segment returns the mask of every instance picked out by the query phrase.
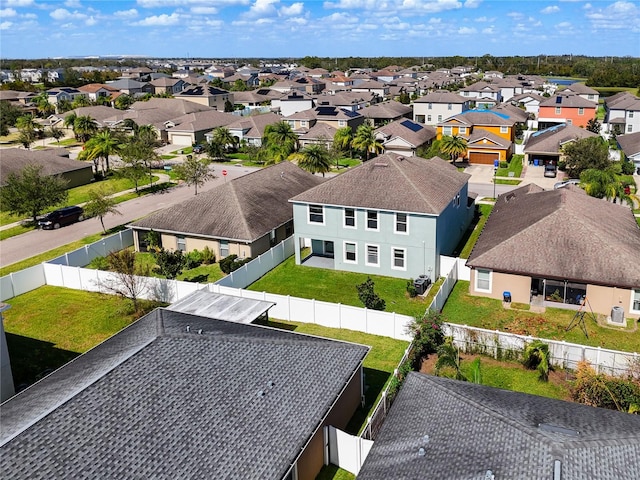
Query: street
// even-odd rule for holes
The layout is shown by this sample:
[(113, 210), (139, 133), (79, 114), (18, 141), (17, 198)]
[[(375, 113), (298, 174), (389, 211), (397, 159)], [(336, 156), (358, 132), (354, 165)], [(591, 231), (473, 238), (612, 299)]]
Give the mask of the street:
[[(36, 230), (0, 241), (0, 265), (5, 266), (70, 243), (92, 234), (98, 233), (102, 230), (99, 218), (93, 218), (55, 230)], [(110, 214), (103, 218), (107, 229), (136, 220), (154, 211), (176, 204), (194, 196), (194, 187), (183, 184), (172, 188), (166, 192), (144, 195), (138, 198), (115, 205), (122, 215), (114, 215)], [(255, 168), (238, 166), (231, 164), (213, 164), (217, 178), (209, 181), (198, 189), (199, 194), (255, 170)], [(222, 170), (227, 170), (227, 176), (223, 178)]]

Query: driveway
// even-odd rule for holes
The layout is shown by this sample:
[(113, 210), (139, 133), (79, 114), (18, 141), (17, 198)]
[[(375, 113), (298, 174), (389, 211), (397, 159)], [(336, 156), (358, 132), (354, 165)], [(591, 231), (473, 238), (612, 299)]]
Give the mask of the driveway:
[[(67, 244), (85, 237), (102, 231), (100, 222), (97, 217), (56, 230), (34, 230), (21, 235), (9, 238), (0, 242), (0, 265), (5, 266)], [(194, 196), (194, 187), (190, 187), (183, 184), (172, 188), (167, 191), (142, 196), (115, 206), (123, 215), (108, 215), (103, 219), (107, 229), (136, 220), (154, 211), (176, 204)], [(244, 167), (231, 164), (213, 164), (214, 172), (217, 178), (208, 182), (198, 189), (199, 193), (212, 189), (226, 182), (256, 170), (254, 167)], [(227, 176), (222, 176), (222, 170), (226, 170)]]

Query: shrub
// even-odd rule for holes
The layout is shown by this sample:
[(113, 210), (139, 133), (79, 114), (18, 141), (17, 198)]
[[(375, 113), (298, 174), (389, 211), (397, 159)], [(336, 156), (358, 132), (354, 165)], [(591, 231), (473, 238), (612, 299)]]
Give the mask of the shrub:
[(185, 259), (185, 269), (190, 269), (195, 268), (199, 266), (203, 263), (203, 254), (196, 249), (186, 254)]
[(206, 265), (214, 264), (216, 262), (216, 258), (215, 254), (212, 249), (208, 246), (205, 246), (202, 252), (202, 263)]
[(361, 284), (355, 286), (358, 292), (358, 296), (360, 300), (363, 304), (365, 308), (370, 309), (383, 311), (386, 307), (386, 302), (374, 292), (375, 285), (373, 281), (370, 277), (367, 277), (367, 280)]
[(245, 264), (251, 261), (253, 257), (248, 257), (244, 259), (238, 259), (236, 254), (232, 254), (219, 261), (221, 271), (227, 274), (231, 273), (231, 272), (236, 270)]
[(445, 339), (442, 329), (443, 317), (441, 313), (434, 311), (430, 311), (420, 318), (415, 318), (408, 328), (408, 332), (414, 336), (414, 348), (411, 355), (411, 364), (414, 369), (419, 369), (422, 359), (429, 354), (436, 352), (438, 347), (444, 343)]
[(572, 400), (588, 405), (631, 413), (640, 411), (640, 381), (630, 373), (626, 378), (614, 377), (602, 374), (597, 374), (588, 362), (584, 361), (579, 363), (576, 372), (576, 378), (571, 389)]
[(101, 270), (109, 270), (109, 262), (107, 258), (102, 256), (101, 257), (97, 257), (92, 260), (87, 266), (87, 268)]
[(186, 262), (186, 258), (180, 250), (172, 251), (162, 249), (154, 254), (154, 256), (157, 266), (156, 272), (157, 271), (168, 279), (175, 279), (182, 271)]
[(564, 172), (566, 169), (566, 161), (562, 160), (560, 160), (557, 165), (559, 170)]
[(409, 295), (410, 298), (415, 298), (417, 295), (417, 290), (414, 285), (413, 280), (414, 279), (409, 279), (407, 282), (406, 290)]
[(499, 163), (499, 167), (502, 168), (508, 168), (509, 166), (508, 162), (504, 161), (500, 161)]
[(550, 363), (549, 350), (549, 346), (541, 341), (536, 340), (526, 346), (524, 352), (523, 365), (527, 368), (532, 370), (536, 368), (539, 374), (539, 379), (546, 382), (548, 378), (549, 371), (553, 369)]

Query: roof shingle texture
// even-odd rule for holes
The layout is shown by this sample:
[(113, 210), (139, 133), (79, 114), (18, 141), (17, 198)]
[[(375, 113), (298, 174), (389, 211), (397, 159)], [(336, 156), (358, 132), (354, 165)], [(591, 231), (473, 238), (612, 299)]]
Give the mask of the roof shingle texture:
[(559, 153), (563, 145), (569, 141), (580, 140), (586, 138), (598, 136), (599, 135), (585, 129), (572, 125), (564, 124), (560, 124), (541, 131), (536, 132), (528, 139), (524, 149), (525, 153), (533, 152), (542, 153)]
[(287, 199), (322, 183), (323, 179), (313, 175), (288, 162), (282, 163), (256, 171), (233, 180), (176, 205), (157, 211), (131, 225), (156, 230), (252, 242), (293, 218), (293, 210)]
[[(358, 367), (369, 348), (260, 327), (236, 324), (161, 309), (138, 321), (147, 331), (137, 341), (139, 349), (119, 358), (115, 365), (106, 354), (95, 366), (94, 350), (111, 349), (118, 355), (117, 343), (129, 333), (127, 329), (29, 389), (26, 398), (14, 397), (4, 415), (25, 416), (25, 412), (34, 416), (22, 420), (36, 422), (0, 448), (0, 468), (5, 478), (152, 478), (156, 479), (203, 478), (251, 479), (282, 478)], [(47, 406), (48, 396), (36, 395), (72, 370), (78, 375), (93, 365), (98, 372), (95, 382), (78, 381), (77, 390), (65, 401)], [(52, 411), (42, 418), (36, 416), (52, 406)], [(69, 391), (73, 385), (58, 386)]]
[(9, 175), (13, 173), (17, 174), (23, 170), (26, 165), (36, 165), (42, 167), (41, 173), (44, 175), (57, 175), (82, 169), (91, 168), (89, 164), (84, 162), (68, 158), (69, 153), (66, 149), (45, 150), (42, 151), (11, 148), (0, 150), (0, 184), (4, 184)]
[[(430, 478), (444, 480), (474, 479), (483, 480), (490, 469), (497, 479), (549, 480), (553, 478), (555, 460), (560, 460), (563, 480), (596, 479), (615, 480), (640, 478), (640, 417), (603, 409), (428, 375), (410, 372), (358, 476), (358, 480), (419, 479)], [(419, 447), (426, 447), (424, 456), (418, 456)], [(423, 442), (424, 434), (429, 436), (428, 445)], [(540, 424), (550, 425), (549, 429), (539, 428)], [(554, 427), (565, 429), (560, 434)]]
[(469, 266), (492, 269), (496, 271), (535, 276), (570, 280), (602, 285), (637, 288), (640, 284), (640, 230), (629, 208), (588, 196), (578, 188), (570, 187), (554, 190), (542, 191), (534, 186), (525, 186), (500, 196), (467, 262)]
[(291, 199), (292, 202), (347, 206), (385, 210), (410, 212), (439, 215), (467, 183), (470, 175), (459, 172), (454, 166), (437, 157), (428, 160), (418, 157), (405, 157), (390, 153), (375, 158)]

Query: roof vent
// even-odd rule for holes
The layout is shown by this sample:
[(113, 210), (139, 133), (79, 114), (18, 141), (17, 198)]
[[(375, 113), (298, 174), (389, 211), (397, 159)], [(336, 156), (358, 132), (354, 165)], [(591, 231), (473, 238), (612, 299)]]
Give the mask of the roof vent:
[(258, 397), (263, 397), (265, 396), (265, 392), (261, 390), (258, 393)]
[(485, 474), (485, 480), (493, 480), (496, 478), (491, 470), (487, 470)]
[(542, 423), (538, 424), (538, 428), (546, 432), (562, 434), (575, 437), (579, 436), (579, 431), (551, 424)]
[(190, 327), (188, 324), (186, 327), (186, 332), (189, 333), (190, 331)]
[(275, 382), (273, 381), (269, 381), (268, 384), (269, 387), (272, 388), (275, 386)]
[(380, 162), (378, 162), (374, 164), (374, 167), (388, 167), (388, 163)]
[(398, 155), (397, 160), (401, 162), (402, 161), (406, 158), (403, 156), (399, 156)]
[(199, 328), (198, 333), (200, 336), (203, 332), (203, 330), (201, 329), (200, 330)]

